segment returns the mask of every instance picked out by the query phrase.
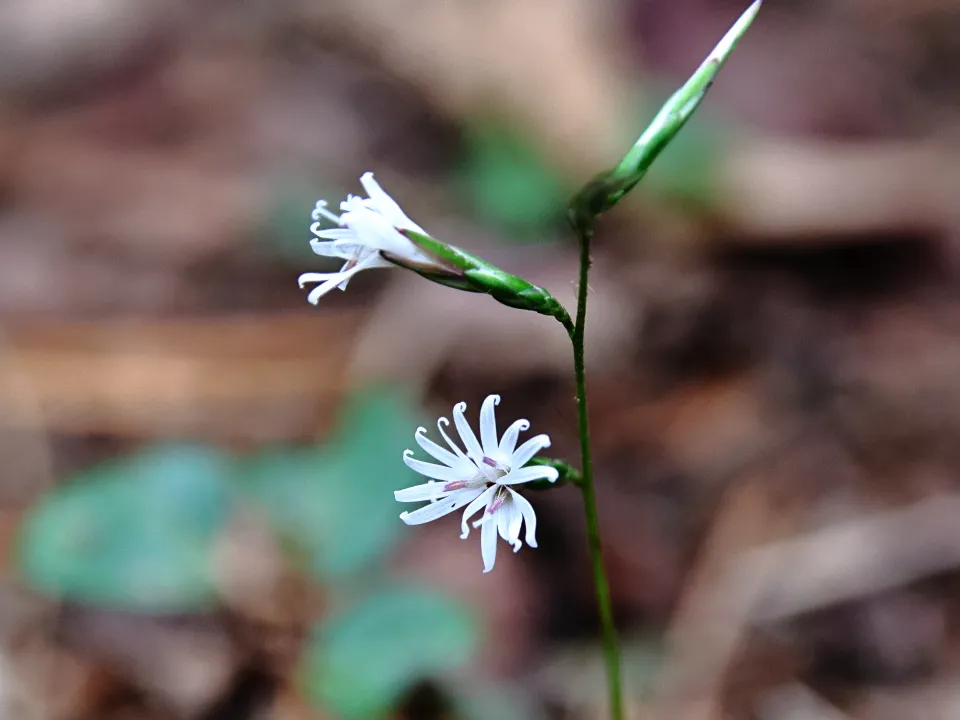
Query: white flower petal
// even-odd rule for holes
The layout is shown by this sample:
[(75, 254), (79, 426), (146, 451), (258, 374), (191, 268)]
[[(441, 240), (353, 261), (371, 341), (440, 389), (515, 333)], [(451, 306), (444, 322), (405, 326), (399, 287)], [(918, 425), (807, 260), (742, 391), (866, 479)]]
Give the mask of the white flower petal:
[(537, 524), (535, 511), (531, 504), (520, 494), (508, 488), (513, 502), (516, 506), (522, 516), (525, 526), (525, 541), (528, 546), (535, 548), (537, 547), (535, 534)]
[(427, 234), (408, 217), (390, 195), (386, 193), (375, 179), (372, 172), (366, 172), (361, 176), (360, 181), (376, 209), (396, 227), (413, 230), (425, 234)]
[(331, 240), (337, 240), (354, 241), (355, 235), (350, 229), (342, 227), (327, 228), (321, 229), (318, 222), (311, 226), (311, 231), (319, 238)]
[(435, 503), (429, 504), (414, 511), (401, 513), (400, 519), (408, 525), (417, 525), (432, 521), (455, 511), (474, 500), (481, 490), (468, 488), (456, 491), (447, 497)]
[(465, 417), (464, 412), (467, 406), (464, 401), (455, 405), (453, 409), (454, 420), (461, 439), (464, 443), (468, 455), (479, 467), (482, 462), (483, 456), (483, 451), (475, 435)]
[(515, 485), (542, 479), (554, 482), (558, 479), (559, 474), (556, 468), (545, 466), (530, 466), (513, 470), (498, 481), (503, 485)]
[(486, 522), (483, 526), (481, 532), (481, 553), (484, 565), (484, 573), (490, 572), (493, 568), (495, 563), (497, 547), (497, 537), (498, 533), (496, 523), (492, 522)]
[(419, 427), (415, 434), (416, 441), (420, 447), (434, 458), (442, 462), (451, 467), (456, 467), (460, 464), (462, 456), (460, 457), (436, 444), (426, 436), (427, 430), (423, 427)]
[(451, 422), (445, 417), (440, 417), (437, 422), (438, 429), (444, 439), (460, 460), (461, 463), (466, 462), (476, 467), (476, 465), (472, 462), (458, 445), (452, 441), (443, 428)]
[(383, 190), (379, 183), (375, 180), (373, 172), (367, 171), (361, 175), (360, 182), (368, 196), (369, 201), (382, 212), (385, 216), (400, 217), (406, 217), (399, 205), (394, 201), (390, 195)]
[(308, 301), (312, 304), (317, 304), (320, 298), (351, 277), (355, 273), (345, 272), (337, 272), (335, 273), (304, 273), (299, 276), (298, 281), (301, 288), (307, 283), (316, 282), (321, 283), (308, 294)]
[(502, 437), (500, 442), (499, 449), (500, 453), (509, 458), (515, 450), (520, 431), (527, 431), (530, 427), (529, 421), (525, 419), (519, 419), (510, 425)]
[(356, 241), (368, 247), (391, 253), (399, 257), (420, 262), (427, 260), (426, 256), (405, 236), (397, 230), (395, 226), (382, 216), (367, 209), (362, 212), (347, 212), (341, 217), (344, 224), (354, 233)]
[(445, 484), (431, 480), (427, 483), (418, 485), (395, 491), (395, 499), (399, 502), (413, 502), (432, 501), (442, 499), (447, 496), (456, 491), (444, 491), (443, 489)]
[(337, 240), (323, 241), (315, 238), (310, 241), (311, 248), (314, 253), (322, 256), (335, 257), (346, 260), (356, 260), (377, 252), (376, 250), (370, 250), (359, 244)]
[(382, 259), (377, 253), (373, 253), (364, 258), (354, 266), (336, 273), (305, 273), (300, 275), (298, 281), (301, 288), (308, 282), (319, 282), (320, 284), (310, 292), (307, 299), (311, 304), (317, 304), (320, 298), (338, 286), (345, 288), (347, 283), (352, 276), (361, 271), (377, 267), (390, 266), (389, 262)]
[(498, 449), (495, 414), (495, 407), (500, 403), (500, 396), (495, 394), (491, 394), (483, 402), (480, 413), (480, 432), (483, 454), (492, 459), (498, 454)]
[(325, 273), (311, 272), (300, 274), (298, 281), (301, 290), (305, 284), (314, 282), (323, 283), (334, 278), (342, 275), (344, 273), (338, 272), (329, 272)]
[(346, 259), (347, 254), (343, 249), (341, 243), (333, 241), (324, 242), (315, 238), (310, 240), (311, 248), (315, 254), (328, 257), (334, 257)]
[(461, 525), (461, 539), (466, 539), (469, 535), (469, 528), (468, 521), (477, 511), (488, 506), (494, 497), (497, 488), (494, 484), (481, 492), (470, 504), (465, 510), (462, 516)]
[(403, 460), (406, 465), (415, 471), (428, 477), (446, 482), (465, 481), (470, 480), (470, 477), (465, 477), (457, 469), (442, 465), (433, 464), (418, 460), (412, 457), (413, 451), (408, 449), (403, 452)]
[(511, 500), (508, 498), (501, 508), (497, 510), (497, 525), (500, 536), (513, 547), (515, 553), (522, 547), (519, 537), (522, 524), (522, 516), (519, 510)]
[(520, 468), (536, 455), (542, 449), (550, 446), (550, 440), (547, 434), (542, 434), (528, 440), (513, 452), (510, 462), (511, 468)]
[[(351, 274), (341, 282), (338, 287), (342, 290), (346, 289), (350, 277), (360, 271), (378, 268), (391, 268), (395, 265), (381, 256), (379, 252), (373, 251), (368, 252), (364, 251), (357, 259), (349, 259), (345, 265), (341, 270), (342, 273), (347, 272)], [(357, 262), (353, 268), (346, 267), (352, 262)]]

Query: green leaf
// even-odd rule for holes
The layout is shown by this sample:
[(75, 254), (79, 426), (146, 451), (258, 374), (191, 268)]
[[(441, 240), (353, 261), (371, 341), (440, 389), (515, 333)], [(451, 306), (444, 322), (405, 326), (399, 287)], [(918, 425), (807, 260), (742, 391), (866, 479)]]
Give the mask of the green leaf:
[(403, 526), (398, 517), (402, 510), (393, 497), (394, 490), (413, 484), (414, 474), (402, 463), (402, 453), (412, 443), (419, 418), (402, 397), (384, 388), (375, 388), (357, 393), (349, 400), (335, 435), (322, 447), (267, 451), (245, 463), (241, 485), (250, 501), (264, 508), (275, 531), (304, 557), (308, 571), (320, 580), (339, 579), (354, 573), (380, 558), (395, 542)]
[(462, 604), (438, 594), (410, 589), (394, 589), (382, 592), (327, 619), (318, 626), (302, 662), (299, 678), (307, 697), (322, 711), (328, 711), (347, 720), (373, 720), (383, 717), (412, 685), (423, 679), (445, 675), (468, 661), (475, 651), (478, 636), (476, 619)]
[(68, 483), (57, 487), (28, 514), (17, 541), (17, 562), (26, 582), (40, 591), (74, 601), (148, 611), (183, 611), (211, 607), (217, 599), (211, 561), (213, 546), (230, 511), (231, 495), (228, 482), (231, 466), (229, 459), (213, 449), (189, 445), (162, 445), (125, 459), (102, 464), (72, 477)]
[(466, 132), (467, 154), (456, 183), (461, 192), (479, 215), (495, 225), (502, 227), (513, 238), (524, 241), (535, 241), (548, 237), (550, 226), (562, 222), (570, 187), (561, 175), (546, 163), (532, 143), (511, 129), (489, 122), (478, 122)]

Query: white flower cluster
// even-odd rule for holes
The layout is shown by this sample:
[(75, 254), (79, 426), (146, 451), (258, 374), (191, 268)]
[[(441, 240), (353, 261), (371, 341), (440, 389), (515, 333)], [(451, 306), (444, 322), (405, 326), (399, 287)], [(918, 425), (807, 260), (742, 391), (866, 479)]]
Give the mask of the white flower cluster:
[[(423, 507), (400, 515), (407, 525), (423, 524), (465, 507), (462, 520), (462, 538), (469, 536), (469, 520), (482, 510), (482, 515), (472, 526), (481, 528), (481, 551), (485, 573), (494, 568), (498, 535), (518, 550), (524, 545), (520, 538), (525, 525), (525, 543), (536, 548), (536, 516), (532, 505), (513, 488), (533, 480), (557, 481), (558, 470), (545, 466), (525, 466), (539, 451), (551, 445), (547, 435), (535, 436), (517, 447), (520, 432), (529, 430), (529, 421), (521, 419), (511, 424), (498, 441), (494, 408), (501, 398), (490, 394), (481, 406), (479, 442), (463, 415), (467, 404), (459, 402), (452, 411), (463, 449), (448, 437), (444, 429), (450, 421), (441, 416), (437, 426), (447, 448), (431, 441), (422, 427), (416, 431), (416, 442), (441, 465), (414, 459), (409, 449), (403, 454), (406, 465), (431, 479), (427, 483), (394, 492), (399, 502), (428, 502)], [(317, 283), (307, 297), (313, 305), (334, 288), (345, 289), (350, 279), (362, 270), (399, 265), (440, 275), (452, 273), (452, 269), (417, 246), (407, 234), (429, 235), (409, 218), (368, 172), (359, 179), (368, 197), (348, 196), (340, 205), (341, 215), (329, 211), (326, 202), (320, 199), (312, 213), (311, 246), (316, 254), (345, 260), (339, 272), (310, 272), (300, 275), (298, 284)], [(323, 219), (335, 226), (323, 229)]]

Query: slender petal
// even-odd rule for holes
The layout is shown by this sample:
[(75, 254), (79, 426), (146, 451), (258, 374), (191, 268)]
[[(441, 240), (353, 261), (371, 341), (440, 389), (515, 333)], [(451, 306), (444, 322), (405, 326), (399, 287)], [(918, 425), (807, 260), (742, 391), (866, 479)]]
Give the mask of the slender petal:
[(358, 244), (340, 240), (322, 241), (315, 238), (311, 240), (311, 248), (315, 254), (328, 257), (334, 257), (351, 262), (358, 262), (369, 256), (374, 255), (376, 251), (365, 248)]
[(542, 434), (528, 440), (513, 452), (510, 462), (511, 467), (518, 468), (523, 466), (544, 448), (550, 447), (550, 440), (548, 435)]
[(481, 553), (484, 565), (484, 573), (490, 572), (493, 569), (496, 557), (497, 545), (497, 525), (493, 522), (488, 522), (483, 525), (481, 532)]
[(446, 417), (440, 417), (437, 423), (438, 429), (441, 435), (457, 456), (462, 461), (468, 462), (475, 465), (457, 444), (452, 441), (443, 428), (451, 422)]
[(529, 421), (525, 419), (520, 419), (511, 424), (502, 437), (499, 446), (499, 450), (504, 456), (509, 457), (514, 453), (520, 432), (528, 430), (531, 427)]
[(358, 242), (373, 249), (390, 252), (400, 256), (421, 259), (424, 254), (403, 235), (385, 218), (377, 213), (366, 211), (360, 212), (346, 212), (341, 219), (354, 234)]
[(466, 539), (469, 535), (469, 528), (468, 521), (474, 514), (482, 508), (487, 507), (494, 497), (497, 489), (497, 485), (492, 485), (481, 493), (468, 505), (463, 514), (461, 522), (461, 539)]
[(441, 447), (425, 436), (427, 431), (425, 427), (419, 427), (415, 434), (416, 441), (421, 448), (433, 457), (451, 467), (457, 467), (460, 463), (460, 458), (453, 453)]
[(345, 286), (345, 284), (352, 276), (361, 271), (375, 267), (389, 266), (391, 264), (376, 254), (372, 254), (348, 269), (337, 273), (307, 273), (301, 274), (298, 280), (301, 288), (308, 282), (318, 282), (322, 283), (308, 293), (308, 301), (312, 304), (317, 304), (320, 298), (339, 285)]
[(559, 471), (555, 468), (544, 466), (529, 466), (513, 470), (505, 476), (499, 480), (500, 484), (510, 486), (543, 479), (552, 483), (558, 479)]
[(534, 509), (530, 503), (521, 495), (511, 489), (508, 489), (514, 503), (521, 514), (525, 525), (525, 540), (528, 547), (537, 548), (535, 532), (536, 534), (536, 517)]
[(523, 546), (519, 539), (522, 522), (522, 516), (519, 510), (512, 501), (508, 500), (497, 512), (497, 525), (500, 536), (513, 547), (515, 553)]
[(315, 223), (310, 230), (319, 238), (329, 240), (335, 240), (354, 241), (355, 237), (354, 233), (350, 229), (340, 227), (324, 229), (319, 229), (319, 223)]
[(443, 490), (445, 484), (431, 480), (426, 483), (395, 491), (395, 499), (399, 502), (417, 502), (438, 500), (450, 495), (451, 493)]
[(372, 172), (366, 172), (361, 176), (360, 181), (368, 195), (371, 202), (375, 204), (378, 210), (397, 227), (413, 230), (425, 234), (423, 230), (417, 225), (404, 213), (400, 207), (381, 187), (375, 180)]
[(451, 513), (473, 501), (482, 490), (468, 488), (457, 491), (438, 502), (426, 505), (414, 511), (401, 513), (400, 519), (408, 525), (417, 525), (432, 521)]
[(412, 457), (414, 451), (408, 450), (404, 450), (403, 457), (404, 463), (413, 470), (428, 477), (446, 482), (452, 482), (460, 480), (467, 480), (460, 471), (451, 467), (424, 462), (416, 459)]
[(464, 413), (467, 406), (465, 402), (461, 402), (454, 406), (453, 410), (454, 420), (460, 436), (466, 448), (468, 456), (479, 466), (482, 462), (483, 455), (483, 451), (474, 433), (465, 418)]
[(480, 413), (480, 431), (483, 454), (487, 457), (494, 458), (497, 453), (498, 449), (495, 414), (495, 406), (499, 404), (500, 400), (500, 396), (495, 394), (491, 394), (483, 402)]
[(344, 242), (333, 240), (325, 241), (314, 238), (310, 240), (311, 248), (315, 254), (328, 257), (335, 257), (345, 259), (352, 256), (344, 247)]
[(344, 273), (339, 272), (319, 273), (312, 272), (310, 273), (303, 273), (299, 276), (298, 281), (300, 287), (303, 288), (305, 284), (314, 282), (323, 283), (343, 274)]
[(304, 273), (299, 276), (298, 283), (302, 289), (305, 284), (314, 282), (321, 283), (308, 294), (308, 301), (315, 305), (321, 297), (336, 287), (342, 282), (348, 279), (358, 270), (354, 269), (354, 273), (345, 272), (325, 273)]

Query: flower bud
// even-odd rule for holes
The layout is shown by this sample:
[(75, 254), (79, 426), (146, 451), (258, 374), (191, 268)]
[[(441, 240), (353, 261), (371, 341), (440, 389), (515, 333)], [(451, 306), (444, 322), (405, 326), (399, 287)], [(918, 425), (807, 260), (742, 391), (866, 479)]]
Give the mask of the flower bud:
[(596, 217), (612, 207), (641, 180), (652, 163), (693, 114), (708, 91), (715, 77), (740, 39), (754, 20), (763, 0), (756, 0), (741, 16), (686, 83), (671, 96), (628, 152), (616, 166), (599, 174), (584, 186), (570, 202), (568, 214), (571, 224), (582, 235), (589, 232)]

